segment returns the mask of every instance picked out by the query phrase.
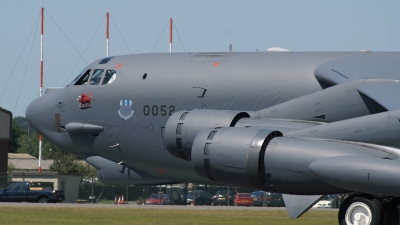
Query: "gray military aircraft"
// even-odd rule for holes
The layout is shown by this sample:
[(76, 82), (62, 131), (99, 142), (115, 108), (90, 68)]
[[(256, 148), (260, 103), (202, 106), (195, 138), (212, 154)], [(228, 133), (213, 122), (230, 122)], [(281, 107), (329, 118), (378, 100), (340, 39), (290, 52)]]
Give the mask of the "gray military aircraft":
[(331, 53), (264, 52), (246, 53), (222, 52), (218, 53), (186, 53), (144, 54), (117, 56), (100, 59), (89, 65), (68, 85), (62, 88), (48, 88), (43, 96), (33, 101), (26, 110), (27, 121), (42, 135), (59, 147), (84, 159), (97, 169), (99, 178), (106, 184), (125, 185), (161, 184), (189, 182), (218, 185), (229, 185), (282, 193), (290, 217), (298, 218), (326, 194), (352, 193), (343, 203), (339, 211), (339, 224), (399, 224), (399, 218), (400, 172), (400, 53), (367, 52)]

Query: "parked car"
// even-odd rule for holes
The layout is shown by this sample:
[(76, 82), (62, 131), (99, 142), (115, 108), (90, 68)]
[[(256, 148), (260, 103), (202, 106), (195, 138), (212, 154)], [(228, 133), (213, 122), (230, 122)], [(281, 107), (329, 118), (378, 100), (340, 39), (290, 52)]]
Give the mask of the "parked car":
[[(195, 192), (193, 191), (188, 191), (187, 194), (187, 202), (188, 206), (191, 202), (195, 201), (195, 205), (211, 205), (212, 203), (212, 195), (206, 191), (200, 190), (196, 190)], [(194, 192), (196, 196), (194, 200)]]
[(167, 194), (161, 193), (153, 193), (147, 198), (145, 204), (148, 205), (163, 205), (170, 204), (170, 200)]
[(15, 182), (17, 183), (12, 183), (6, 186), (5, 190), (0, 190), (0, 201), (17, 202), (37, 202), (41, 203), (54, 202), (60, 202), (65, 199), (65, 195), (63, 190), (52, 190), (49, 188), (45, 188), (41, 186), (39, 182)]
[(252, 197), (250, 193), (237, 193), (237, 194), (234, 201), (234, 206), (254, 206), (254, 203)]
[(220, 190), (216, 192), (216, 193), (213, 197), (212, 205), (228, 205), (228, 198), (229, 200), (229, 205), (233, 205), (235, 196), (233, 191), (229, 191), (229, 197), (228, 195), (228, 191), (224, 190)]
[[(251, 194), (254, 204), (254, 206), (262, 206), (263, 204), (264, 193), (266, 192), (263, 191), (253, 191), (255, 192), (251, 192)], [(266, 207), (266, 203), (265, 201), (265, 205)]]
[(326, 196), (319, 201), (314, 205), (313, 204), (312, 208), (332, 208), (333, 206), (333, 202), (334, 198), (332, 196), (328, 195)]
[(266, 192), (266, 203), (268, 207), (284, 207), (285, 205), (282, 196), (282, 194), (278, 193)]

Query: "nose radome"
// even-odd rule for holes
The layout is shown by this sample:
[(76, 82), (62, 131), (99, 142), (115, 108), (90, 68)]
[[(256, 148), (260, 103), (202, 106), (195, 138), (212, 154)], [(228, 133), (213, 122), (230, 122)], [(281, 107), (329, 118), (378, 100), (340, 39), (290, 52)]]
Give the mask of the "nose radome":
[(52, 97), (48, 95), (44, 95), (31, 102), (29, 105), (26, 110), (25, 115), (28, 122), (35, 130), (41, 134), (45, 133), (45, 132), (50, 130), (54, 130), (54, 122), (55, 104), (52, 104), (53, 101), (51, 101)]
[(36, 130), (37, 130), (36, 127), (38, 125), (35, 121), (37, 120), (38, 114), (40, 114), (39, 106), (38, 101), (40, 99), (37, 99), (35, 100), (29, 104), (25, 112), (25, 116), (27, 120), (28, 123)]

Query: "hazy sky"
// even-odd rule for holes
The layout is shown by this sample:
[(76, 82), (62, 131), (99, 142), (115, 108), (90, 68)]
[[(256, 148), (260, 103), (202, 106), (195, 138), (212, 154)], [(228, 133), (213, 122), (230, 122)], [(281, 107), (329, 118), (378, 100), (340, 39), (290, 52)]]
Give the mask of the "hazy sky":
[(157, 52), (169, 52), (169, 18), (173, 17), (175, 26), (173, 52), (229, 51), (229, 44), (233, 44), (233, 51), (263, 51), (271, 47), (281, 47), (296, 51), (358, 51), (364, 49), (375, 51), (400, 51), (400, 1), (337, 0), (333, 1), (309, 0), (296, 1), (238, 0), (204, 0), (198, 1), (176, 0), (172, 1), (164, 0), (155, 1), (119, 0), (78, 0), (59, 1), (51, 0), (14, 0), (2, 1), (0, 29), (0, 61), (3, 68), (0, 74), (0, 107), (12, 111), (14, 116), (25, 116), (25, 109), (31, 101), (39, 96), (40, 54), (40, 7), (45, 7), (44, 54), (44, 88), (64, 86), (78, 74), (87, 64), (105, 56), (106, 52), (105, 40), (106, 12), (110, 12), (110, 55), (131, 54)]

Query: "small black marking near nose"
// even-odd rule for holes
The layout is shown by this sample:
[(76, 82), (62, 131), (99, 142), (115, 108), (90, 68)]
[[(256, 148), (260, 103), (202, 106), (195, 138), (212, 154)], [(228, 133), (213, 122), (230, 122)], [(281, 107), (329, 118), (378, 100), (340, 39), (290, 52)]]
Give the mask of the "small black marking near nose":
[(143, 80), (147, 78), (147, 74), (146, 72), (143, 76)]

